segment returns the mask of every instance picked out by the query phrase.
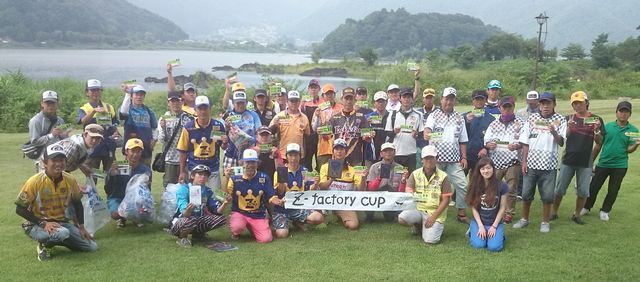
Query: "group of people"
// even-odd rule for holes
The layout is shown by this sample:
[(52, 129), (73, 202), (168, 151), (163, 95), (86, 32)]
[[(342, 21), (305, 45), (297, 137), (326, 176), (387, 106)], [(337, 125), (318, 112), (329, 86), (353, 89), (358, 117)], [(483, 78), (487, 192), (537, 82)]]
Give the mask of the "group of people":
[[(118, 228), (126, 227), (126, 219), (118, 215), (118, 207), (123, 200), (127, 183), (133, 175), (147, 174), (151, 180), (153, 150), (158, 140), (163, 144), (163, 151), (153, 162), (154, 170), (163, 171), (163, 188), (172, 183), (178, 183), (176, 214), (167, 230), (178, 238), (177, 245), (188, 247), (196, 240), (205, 238), (208, 231), (228, 224), (232, 239), (236, 239), (248, 229), (257, 242), (266, 243), (276, 238), (288, 238), (290, 224), (305, 231), (307, 226), (326, 223), (330, 214), (335, 215), (347, 229), (356, 230), (361, 225), (356, 211), (337, 211), (285, 209), (283, 196), (290, 191), (325, 190), (406, 192), (415, 195), (416, 209), (383, 212), (384, 220), (408, 226), (427, 243), (438, 243), (443, 233), (448, 206), (455, 205), (457, 221), (470, 224), (469, 241), (471, 246), (496, 251), (503, 249), (505, 224), (514, 223), (513, 228), (525, 228), (530, 222), (529, 212), (537, 186), (544, 206), (540, 232), (550, 232), (549, 222), (558, 218), (559, 206), (574, 175), (577, 183), (577, 201), (571, 220), (584, 225), (582, 217), (590, 211), (605, 180), (609, 177), (609, 190), (600, 212), (600, 219), (607, 220), (628, 166), (628, 155), (638, 148), (637, 129), (628, 122), (633, 105), (625, 100), (616, 106), (616, 120), (608, 123), (588, 111), (589, 101), (585, 92), (577, 91), (569, 97), (574, 112), (565, 117), (555, 112), (556, 98), (553, 93), (530, 91), (526, 97), (526, 107), (515, 112), (515, 97), (501, 95), (501, 82), (492, 79), (486, 89), (471, 92), (473, 109), (463, 114), (455, 110), (458, 94), (456, 88), (446, 87), (439, 96), (434, 88), (420, 91), (420, 71), (416, 70), (414, 89), (391, 84), (385, 91), (375, 91), (371, 107), (368, 89), (346, 87), (338, 92), (334, 86), (311, 79), (304, 93), (279, 87), (253, 90), (253, 100), (242, 82), (227, 81), (223, 101), (224, 113), (214, 117), (209, 97), (199, 94), (195, 84), (187, 83), (177, 91), (171, 69), (168, 65), (167, 111), (159, 117), (144, 103), (146, 91), (141, 85), (123, 85), (124, 99), (118, 110), (101, 100), (102, 84), (93, 78), (86, 83), (87, 103), (79, 108), (77, 123), (83, 125), (83, 134), (71, 135), (56, 113), (59, 96), (54, 90), (42, 93), (41, 111), (29, 123), (30, 143), (42, 149), (36, 162), (39, 172), (24, 183), (16, 201), (16, 213), (25, 219), (23, 227), (27, 234), (38, 242), (38, 259), (47, 260), (54, 244), (85, 251), (94, 251), (98, 247), (83, 226), (83, 209), (80, 199), (83, 190), (69, 173), (78, 168), (88, 177), (95, 177), (102, 163), (108, 207)], [(198, 205), (191, 202), (190, 191), (194, 186), (201, 187), (201, 200)], [(521, 220), (514, 220), (519, 183), (522, 201)], [(115, 152), (121, 146), (128, 170), (122, 171)], [(560, 146), (567, 146), (561, 161), (557, 163)], [(374, 221), (375, 212), (366, 212), (366, 221)], [(227, 205), (232, 206), (228, 218), (223, 215)], [(122, 136), (117, 129), (121, 120), (124, 128)], [(421, 93), (423, 106), (414, 103)], [(594, 159), (599, 155), (599, 162), (594, 166)]]

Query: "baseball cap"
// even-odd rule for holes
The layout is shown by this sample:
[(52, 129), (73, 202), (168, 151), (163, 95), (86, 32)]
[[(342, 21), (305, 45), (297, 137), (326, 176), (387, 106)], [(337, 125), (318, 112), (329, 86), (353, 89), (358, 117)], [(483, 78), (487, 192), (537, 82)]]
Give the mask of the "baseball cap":
[(132, 93), (137, 93), (142, 92), (146, 94), (146, 91), (143, 86), (139, 85), (135, 85), (132, 90)]
[(265, 96), (267, 95), (267, 91), (264, 89), (256, 89), (255, 91), (255, 95), (254, 95), (255, 97), (260, 96)]
[(104, 130), (102, 126), (97, 124), (88, 124), (84, 129), (84, 133), (86, 133), (90, 136), (93, 137), (98, 137), (103, 138), (103, 134)]
[(191, 169), (191, 174), (194, 174), (198, 172), (205, 172), (210, 175), (211, 173), (211, 171), (209, 167), (205, 165), (201, 164), (200, 164), (198, 165), (197, 165)]
[(444, 89), (443, 88), (442, 97), (446, 97), (451, 95), (456, 96), (457, 96), (457, 92), (455, 88), (452, 87), (448, 87)]
[(539, 100), (540, 101), (546, 100), (555, 102), (556, 100), (555, 95), (549, 92), (545, 92), (540, 95)]
[(184, 83), (183, 90), (186, 91), (190, 89), (196, 90), (197, 89), (195, 85), (196, 84), (194, 84), (190, 82), (185, 84)]
[(580, 101), (583, 102), (587, 100), (588, 100), (587, 94), (583, 91), (577, 91), (573, 93), (572, 93), (570, 98), (570, 102), (572, 103), (576, 101)]
[(311, 79), (309, 82), (308, 86), (316, 86), (320, 87), (320, 84), (318, 80), (316, 79)]
[(355, 95), (355, 92), (353, 88), (351, 87), (347, 87), (342, 90), (342, 97), (348, 96), (352, 96)]
[(144, 149), (144, 145), (142, 141), (140, 139), (136, 138), (130, 138), (126, 143), (125, 148), (128, 149), (132, 149), (137, 147), (143, 149)]
[(267, 133), (272, 134), (268, 126), (263, 125), (258, 128), (257, 133), (260, 134), (264, 132), (269, 132)]
[(386, 101), (387, 99), (388, 101), (388, 97), (386, 93), (387, 92), (381, 91), (377, 91), (374, 95), (374, 101), (376, 101), (382, 99)]
[(246, 93), (242, 91), (237, 91), (233, 93), (233, 97), (232, 98), (234, 102), (239, 101), (245, 101), (247, 100)]
[(332, 84), (325, 84), (322, 88), (322, 92), (323, 94), (329, 92), (329, 91), (333, 91), (335, 94), (335, 86)]
[(499, 102), (499, 106), (501, 106), (507, 104), (512, 104), (510, 105), (515, 106), (515, 101), (514, 97), (510, 96), (506, 96), (502, 98), (501, 98)]
[(42, 100), (45, 101), (52, 101), (57, 102), (58, 100), (58, 95), (55, 91), (47, 90), (42, 93)]
[(528, 100), (538, 100), (539, 98), (539, 93), (537, 91), (533, 90), (528, 92), (527, 91), (526, 98)]
[(242, 161), (258, 161), (258, 154), (255, 150), (251, 149), (247, 149), (243, 151)]
[(88, 80), (87, 81), (86, 88), (90, 90), (93, 89), (98, 89), (102, 90), (103, 89), (102, 85), (100, 81), (96, 79), (90, 79)]
[(488, 95), (486, 91), (484, 90), (474, 90), (472, 93), (472, 99), (475, 99), (479, 97), (486, 99), (488, 98)]
[(201, 105), (205, 105), (209, 106), (210, 105), (209, 100), (207, 96), (199, 95), (201, 96), (197, 96), (195, 100), (195, 106), (197, 107)]
[(501, 83), (499, 80), (492, 80), (488, 82), (487, 89), (493, 89), (495, 88), (500, 89), (502, 88)]
[(343, 139), (342, 138), (338, 138), (333, 141), (333, 148), (338, 147), (336, 146), (340, 146), (346, 148), (348, 147), (348, 146), (347, 142)]
[(393, 90), (397, 89), (398, 90), (400, 89), (398, 85), (394, 84), (390, 84), (387, 88), (387, 92)]
[(620, 101), (617, 106), (616, 111), (620, 111), (622, 109), (628, 109), (631, 113), (632, 109), (632, 104), (630, 102), (626, 101)]
[(355, 91), (357, 95), (358, 94), (365, 94), (365, 96), (368, 92), (366, 87), (357, 87)]
[(400, 96), (409, 95), (411, 95), (413, 98), (413, 89), (409, 88), (402, 88), (400, 91)]
[(63, 147), (59, 144), (55, 143), (48, 146), (47, 145), (46, 151), (45, 153), (47, 158), (52, 158), (58, 156), (62, 156), (66, 158), (66, 154)]
[(283, 96), (287, 94), (287, 90), (283, 87), (280, 88), (280, 93), (279, 91), (278, 96)]
[(424, 158), (430, 156), (435, 157), (438, 155), (436, 147), (433, 145), (428, 145), (424, 147), (423, 146), (421, 154), (421, 158)]
[(181, 99), (180, 95), (182, 94), (178, 91), (169, 91), (167, 95), (167, 99), (168, 101), (173, 99), (177, 99), (179, 100)]
[(298, 91), (292, 90), (290, 91), (289, 91), (287, 96), (288, 100), (300, 100), (301, 98), (300, 93)]
[(436, 93), (435, 90), (436, 89), (428, 88), (423, 91), (423, 97), (431, 96), (435, 96)]
[(245, 90), (246, 89), (244, 84), (240, 82), (235, 82), (237, 83), (232, 84), (231, 91), (234, 92), (241, 90)]
[(381, 151), (384, 151), (386, 149), (391, 149), (396, 150), (396, 148), (394, 144), (390, 142), (386, 142), (381, 145)]
[(300, 145), (296, 143), (289, 143), (286, 148), (286, 152), (287, 154), (291, 152), (296, 152), (300, 153), (301, 151)]

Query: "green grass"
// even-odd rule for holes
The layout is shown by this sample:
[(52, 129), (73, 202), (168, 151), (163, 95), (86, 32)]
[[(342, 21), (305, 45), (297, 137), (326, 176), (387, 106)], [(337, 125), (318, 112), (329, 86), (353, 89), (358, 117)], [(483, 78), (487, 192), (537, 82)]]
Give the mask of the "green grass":
[[(541, 204), (537, 199), (533, 205), (531, 226), (523, 230), (506, 229), (507, 242), (503, 253), (494, 253), (470, 248), (465, 237), (466, 225), (455, 222), (454, 210), (450, 209), (442, 242), (434, 246), (425, 245), (419, 237), (410, 235), (408, 229), (398, 225), (379, 222), (363, 225), (359, 231), (351, 232), (333, 222), (325, 229), (319, 229), (304, 233), (293, 231), (290, 238), (259, 245), (247, 236), (234, 243), (240, 250), (224, 253), (215, 253), (198, 244), (190, 249), (181, 249), (175, 243), (175, 238), (164, 233), (157, 224), (140, 229), (133, 227), (117, 230), (113, 221), (96, 233), (99, 249), (97, 253), (75, 253), (61, 247), (55, 247), (52, 261), (44, 263), (37, 261), (34, 241), (28, 238), (20, 228), (21, 218), (15, 214), (14, 200), (22, 184), (34, 171), (32, 162), (22, 158), (18, 148), (27, 134), (0, 134), (0, 178), (4, 183), (1, 193), (0, 220), (1, 242), (0, 277), (5, 281), (61, 278), (65, 280), (219, 280), (223, 278), (230, 280), (385, 280), (390, 281), (423, 280), (600, 280), (637, 281), (640, 277), (637, 270), (638, 236), (640, 229), (635, 208), (640, 200), (638, 168), (640, 157), (636, 154), (630, 157), (630, 168), (608, 223), (599, 221), (597, 212), (606, 191), (602, 191), (593, 213), (585, 217), (586, 225), (580, 227), (569, 220), (576, 194), (570, 189), (561, 207), (559, 220), (552, 222), (550, 234), (542, 234), (538, 231), (541, 215)], [(594, 101), (591, 107), (594, 112), (603, 116), (606, 122), (614, 119), (615, 101)], [(227, 227), (208, 233), (213, 239), (226, 240), (230, 237)], [(152, 191), (158, 203), (161, 192), (161, 175), (156, 173)], [(568, 101), (560, 101), (559, 113), (569, 113)], [(632, 123), (640, 126), (640, 119), (637, 114), (632, 117)], [(517, 211), (522, 207), (518, 202)]]

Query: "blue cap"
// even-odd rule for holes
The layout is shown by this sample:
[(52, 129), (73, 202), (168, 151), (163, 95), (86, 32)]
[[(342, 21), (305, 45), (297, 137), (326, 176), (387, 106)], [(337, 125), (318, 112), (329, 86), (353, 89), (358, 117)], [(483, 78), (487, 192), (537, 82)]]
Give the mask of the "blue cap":
[(546, 100), (556, 102), (556, 100), (555, 95), (549, 92), (545, 92), (540, 95), (538, 100), (541, 101)]
[(500, 89), (502, 88), (501, 83), (499, 80), (492, 80), (488, 82), (487, 89), (491, 89), (495, 88)]

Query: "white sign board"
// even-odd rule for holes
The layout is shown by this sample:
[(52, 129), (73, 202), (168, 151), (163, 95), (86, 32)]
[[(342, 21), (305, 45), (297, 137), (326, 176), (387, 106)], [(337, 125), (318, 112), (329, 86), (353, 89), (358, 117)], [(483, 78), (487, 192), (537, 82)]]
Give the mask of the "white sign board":
[(327, 210), (375, 211), (398, 211), (415, 208), (414, 196), (410, 193), (398, 192), (374, 192), (352, 191), (341, 191), (337, 190), (319, 191), (315, 191), (296, 192), (292, 191), (285, 194), (285, 209), (304, 209)]

